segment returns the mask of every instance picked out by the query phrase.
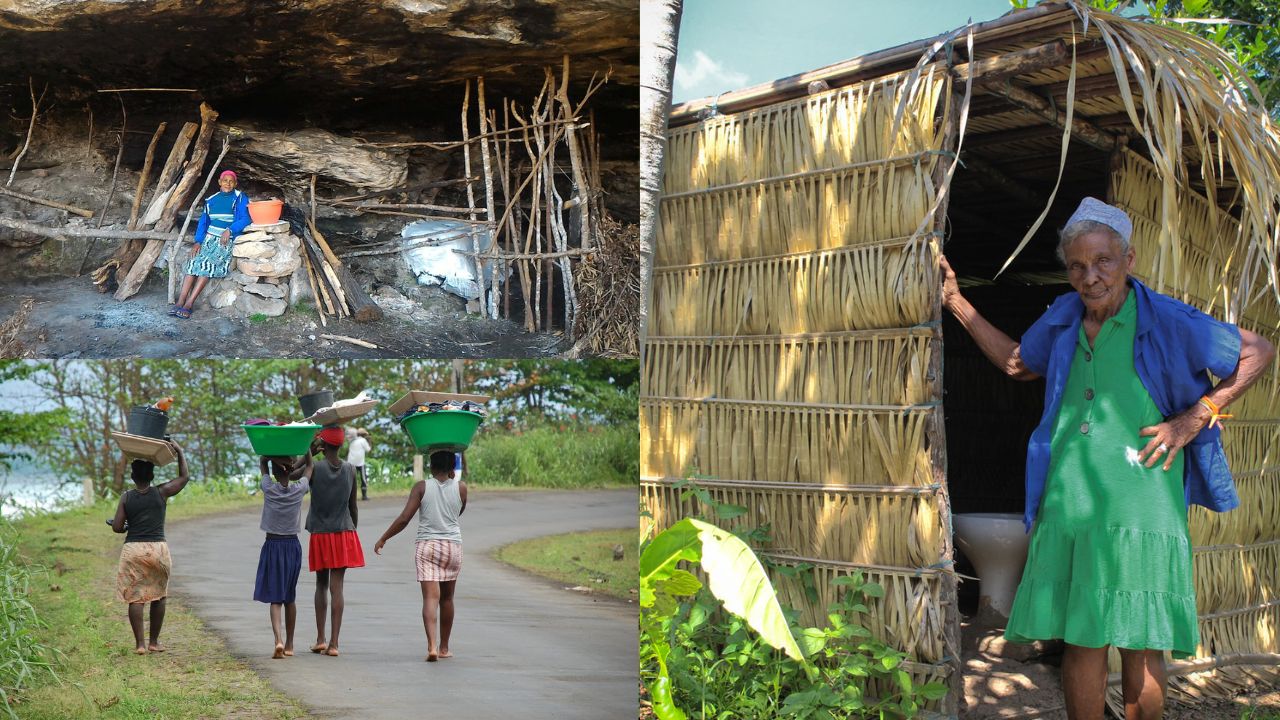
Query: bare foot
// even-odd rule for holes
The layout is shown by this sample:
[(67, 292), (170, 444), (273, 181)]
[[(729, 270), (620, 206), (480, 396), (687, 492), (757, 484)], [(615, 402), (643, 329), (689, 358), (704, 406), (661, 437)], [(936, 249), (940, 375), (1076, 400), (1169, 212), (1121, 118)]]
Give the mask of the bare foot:
[(319, 641), (309, 649), (312, 653), (316, 653), (318, 654), (323, 653), (327, 650), (328, 646), (327, 642), (323, 641)]
[(434, 651), (430, 651), (427, 656), (425, 660), (427, 662), (436, 662), (438, 658), (438, 654)]
[(140, 655), (146, 655), (148, 652), (146, 648), (142, 646), (135, 647), (135, 654)]
[(149, 643), (148, 648), (149, 652), (163, 652), (167, 649), (161, 645), (158, 641)]
[(283, 655), (287, 657), (293, 657), (294, 653), (292, 646), (286, 645), (283, 650)]
[(446, 648), (441, 648), (438, 655), (440, 659), (452, 658), (453, 654)]
[(339, 657), (339, 651), (337, 647), (332, 645), (329, 645), (325, 654), (332, 657)]
[(284, 657), (284, 648), (282, 644), (278, 643), (274, 646), (274, 651), (272, 657), (274, 659), (280, 659)]

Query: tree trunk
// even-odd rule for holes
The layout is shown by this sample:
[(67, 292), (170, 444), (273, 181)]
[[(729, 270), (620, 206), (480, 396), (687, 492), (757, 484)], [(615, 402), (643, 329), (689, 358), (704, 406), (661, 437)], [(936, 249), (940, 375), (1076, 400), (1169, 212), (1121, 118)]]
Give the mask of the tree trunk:
[(682, 0), (642, 0), (640, 9), (641, 29), (641, 74), (640, 107), (641, 135), (640, 160), (640, 238), (642, 303), (640, 313), (639, 358), (643, 367), (648, 328), (653, 270), (653, 244), (656, 237), (661, 189), (665, 166), (665, 138), (670, 105), (680, 18), (682, 10)]

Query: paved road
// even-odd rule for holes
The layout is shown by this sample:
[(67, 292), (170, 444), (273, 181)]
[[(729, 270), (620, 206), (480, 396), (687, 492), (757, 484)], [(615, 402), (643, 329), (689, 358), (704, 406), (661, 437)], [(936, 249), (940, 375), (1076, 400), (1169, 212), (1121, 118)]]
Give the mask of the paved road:
[[(323, 657), (306, 651), (314, 638), (314, 576), (303, 569), (298, 588), (297, 656), (281, 660), (270, 659), (273, 643), (266, 605), (251, 600), (261, 536), (256, 511), (172, 523), (166, 530), (175, 565), (172, 587), (227, 643), (232, 653), (243, 658), (284, 692), (303, 701), (317, 716), (340, 718), (447, 718), (451, 720), (584, 719), (635, 718), (637, 703), (637, 605), (568, 592), (559, 585), (512, 569), (488, 557), (493, 548), (520, 539), (577, 530), (629, 527), (637, 524), (637, 494), (633, 490), (578, 492), (474, 493), (462, 519), (465, 555), (456, 597), (456, 619), (450, 645), (455, 658), (431, 664), (423, 662), (427, 642), (421, 621), (421, 596), (413, 568), (413, 523), (376, 556), (372, 544), (404, 505), (400, 498), (362, 502), (359, 529), (366, 556), (366, 568), (348, 570), (340, 658)], [(306, 531), (300, 535), (306, 553)]]

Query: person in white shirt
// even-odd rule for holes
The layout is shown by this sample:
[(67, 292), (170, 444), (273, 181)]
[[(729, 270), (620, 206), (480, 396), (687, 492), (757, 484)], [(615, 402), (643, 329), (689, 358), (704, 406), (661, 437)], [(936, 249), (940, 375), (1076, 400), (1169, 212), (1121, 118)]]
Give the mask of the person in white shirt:
[(366, 455), (371, 448), (368, 431), (362, 428), (349, 431), (355, 436), (349, 440), (347, 462), (352, 465), (359, 477), (362, 500), (368, 500), (367, 491), (367, 484), (365, 466)]

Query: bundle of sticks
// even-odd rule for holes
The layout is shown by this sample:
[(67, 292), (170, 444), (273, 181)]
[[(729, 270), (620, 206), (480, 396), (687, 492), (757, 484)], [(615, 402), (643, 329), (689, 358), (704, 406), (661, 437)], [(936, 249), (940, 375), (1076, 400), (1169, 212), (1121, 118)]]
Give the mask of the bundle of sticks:
[(291, 213), (290, 221), (296, 233), (302, 240), (302, 259), (322, 326), (327, 326), (329, 317), (343, 318), (350, 317), (358, 322), (370, 322), (382, 319), (383, 311), (364, 291), (362, 287), (354, 278), (349, 268), (336, 256), (315, 223), (315, 191), (316, 177), (312, 174), (310, 214), (299, 221), (299, 213)]

